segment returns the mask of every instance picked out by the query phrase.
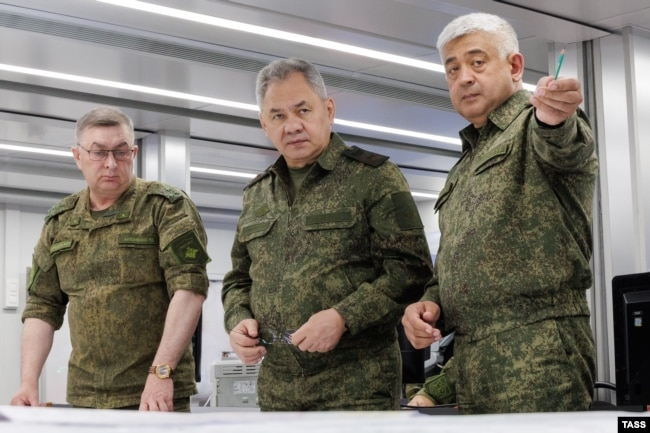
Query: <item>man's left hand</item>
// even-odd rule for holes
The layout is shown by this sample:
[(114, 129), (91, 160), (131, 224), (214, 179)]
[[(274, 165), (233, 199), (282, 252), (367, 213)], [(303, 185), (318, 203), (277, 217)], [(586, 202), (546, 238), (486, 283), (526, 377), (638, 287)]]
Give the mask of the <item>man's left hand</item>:
[(336, 347), (346, 330), (345, 322), (342, 316), (335, 309), (331, 308), (319, 312), (311, 316), (309, 320), (291, 335), (293, 344), (303, 351), (314, 352), (328, 352)]
[(144, 411), (173, 411), (173, 397), (174, 387), (172, 379), (160, 379), (153, 374), (149, 374), (145, 386), (141, 399), (139, 410)]

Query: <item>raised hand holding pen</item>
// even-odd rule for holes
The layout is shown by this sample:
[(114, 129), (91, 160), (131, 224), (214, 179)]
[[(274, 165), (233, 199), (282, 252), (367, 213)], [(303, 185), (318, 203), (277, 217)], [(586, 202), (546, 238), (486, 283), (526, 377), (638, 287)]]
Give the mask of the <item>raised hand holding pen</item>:
[(562, 50), (554, 76), (548, 76), (540, 79), (534, 92), (530, 99), (531, 104), (536, 108), (535, 114), (538, 121), (550, 126), (559, 125), (574, 113), (583, 100), (581, 84), (577, 79), (568, 77), (559, 78), (559, 73), (564, 57), (564, 50)]

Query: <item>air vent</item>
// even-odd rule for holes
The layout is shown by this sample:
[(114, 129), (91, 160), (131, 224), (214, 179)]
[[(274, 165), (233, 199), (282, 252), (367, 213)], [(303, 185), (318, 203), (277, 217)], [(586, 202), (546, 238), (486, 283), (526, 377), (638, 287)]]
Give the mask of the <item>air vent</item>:
[(221, 374), (223, 377), (230, 376), (255, 375), (258, 374), (259, 369), (259, 365), (245, 366), (240, 364), (238, 365), (223, 365), (221, 368)]
[[(267, 62), (226, 53), (129, 34), (117, 27), (111, 31), (83, 25), (66, 23), (0, 11), (0, 26), (30, 32), (78, 40), (185, 60), (255, 73), (265, 66)], [(366, 94), (412, 102), (450, 111), (454, 111), (449, 98), (432, 93), (382, 84), (366, 79), (347, 77), (330, 73), (322, 73), (327, 86)]]
[(250, 365), (243, 365), (238, 359), (230, 359), (226, 360), (214, 361), (211, 367), (212, 371), (210, 377), (217, 378), (252, 376), (257, 376), (259, 372), (260, 364)]

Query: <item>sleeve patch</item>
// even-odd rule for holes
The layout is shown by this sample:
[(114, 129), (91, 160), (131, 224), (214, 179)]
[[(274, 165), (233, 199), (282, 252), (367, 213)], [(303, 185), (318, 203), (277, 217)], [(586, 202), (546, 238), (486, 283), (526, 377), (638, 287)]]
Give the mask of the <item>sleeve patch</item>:
[(188, 231), (171, 242), (170, 247), (171, 251), (181, 264), (199, 264), (203, 265), (209, 263), (209, 257), (203, 245), (196, 235), (194, 231)]
[(400, 229), (404, 230), (413, 229), (417, 229), (424, 228), (420, 217), (419, 212), (411, 195), (410, 192), (398, 192), (391, 195), (391, 198), (394, 206), (397, 223)]

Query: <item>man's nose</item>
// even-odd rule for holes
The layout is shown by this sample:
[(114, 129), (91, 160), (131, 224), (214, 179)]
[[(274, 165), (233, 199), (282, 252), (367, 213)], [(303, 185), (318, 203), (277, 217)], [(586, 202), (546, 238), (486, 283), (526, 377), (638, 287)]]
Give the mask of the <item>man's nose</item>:
[(294, 115), (295, 116), (289, 116), (286, 120), (284, 126), (285, 133), (294, 133), (302, 131), (303, 127), (302, 121), (299, 117)]
[(459, 73), (460, 81), (463, 83), (471, 84), (475, 81), (475, 77), (474, 72), (470, 69), (472, 68), (462, 67)]
[(113, 153), (114, 152), (108, 152), (108, 154), (105, 160), (105, 166), (108, 168), (112, 168), (116, 166), (117, 166), (117, 161), (114, 156)]

